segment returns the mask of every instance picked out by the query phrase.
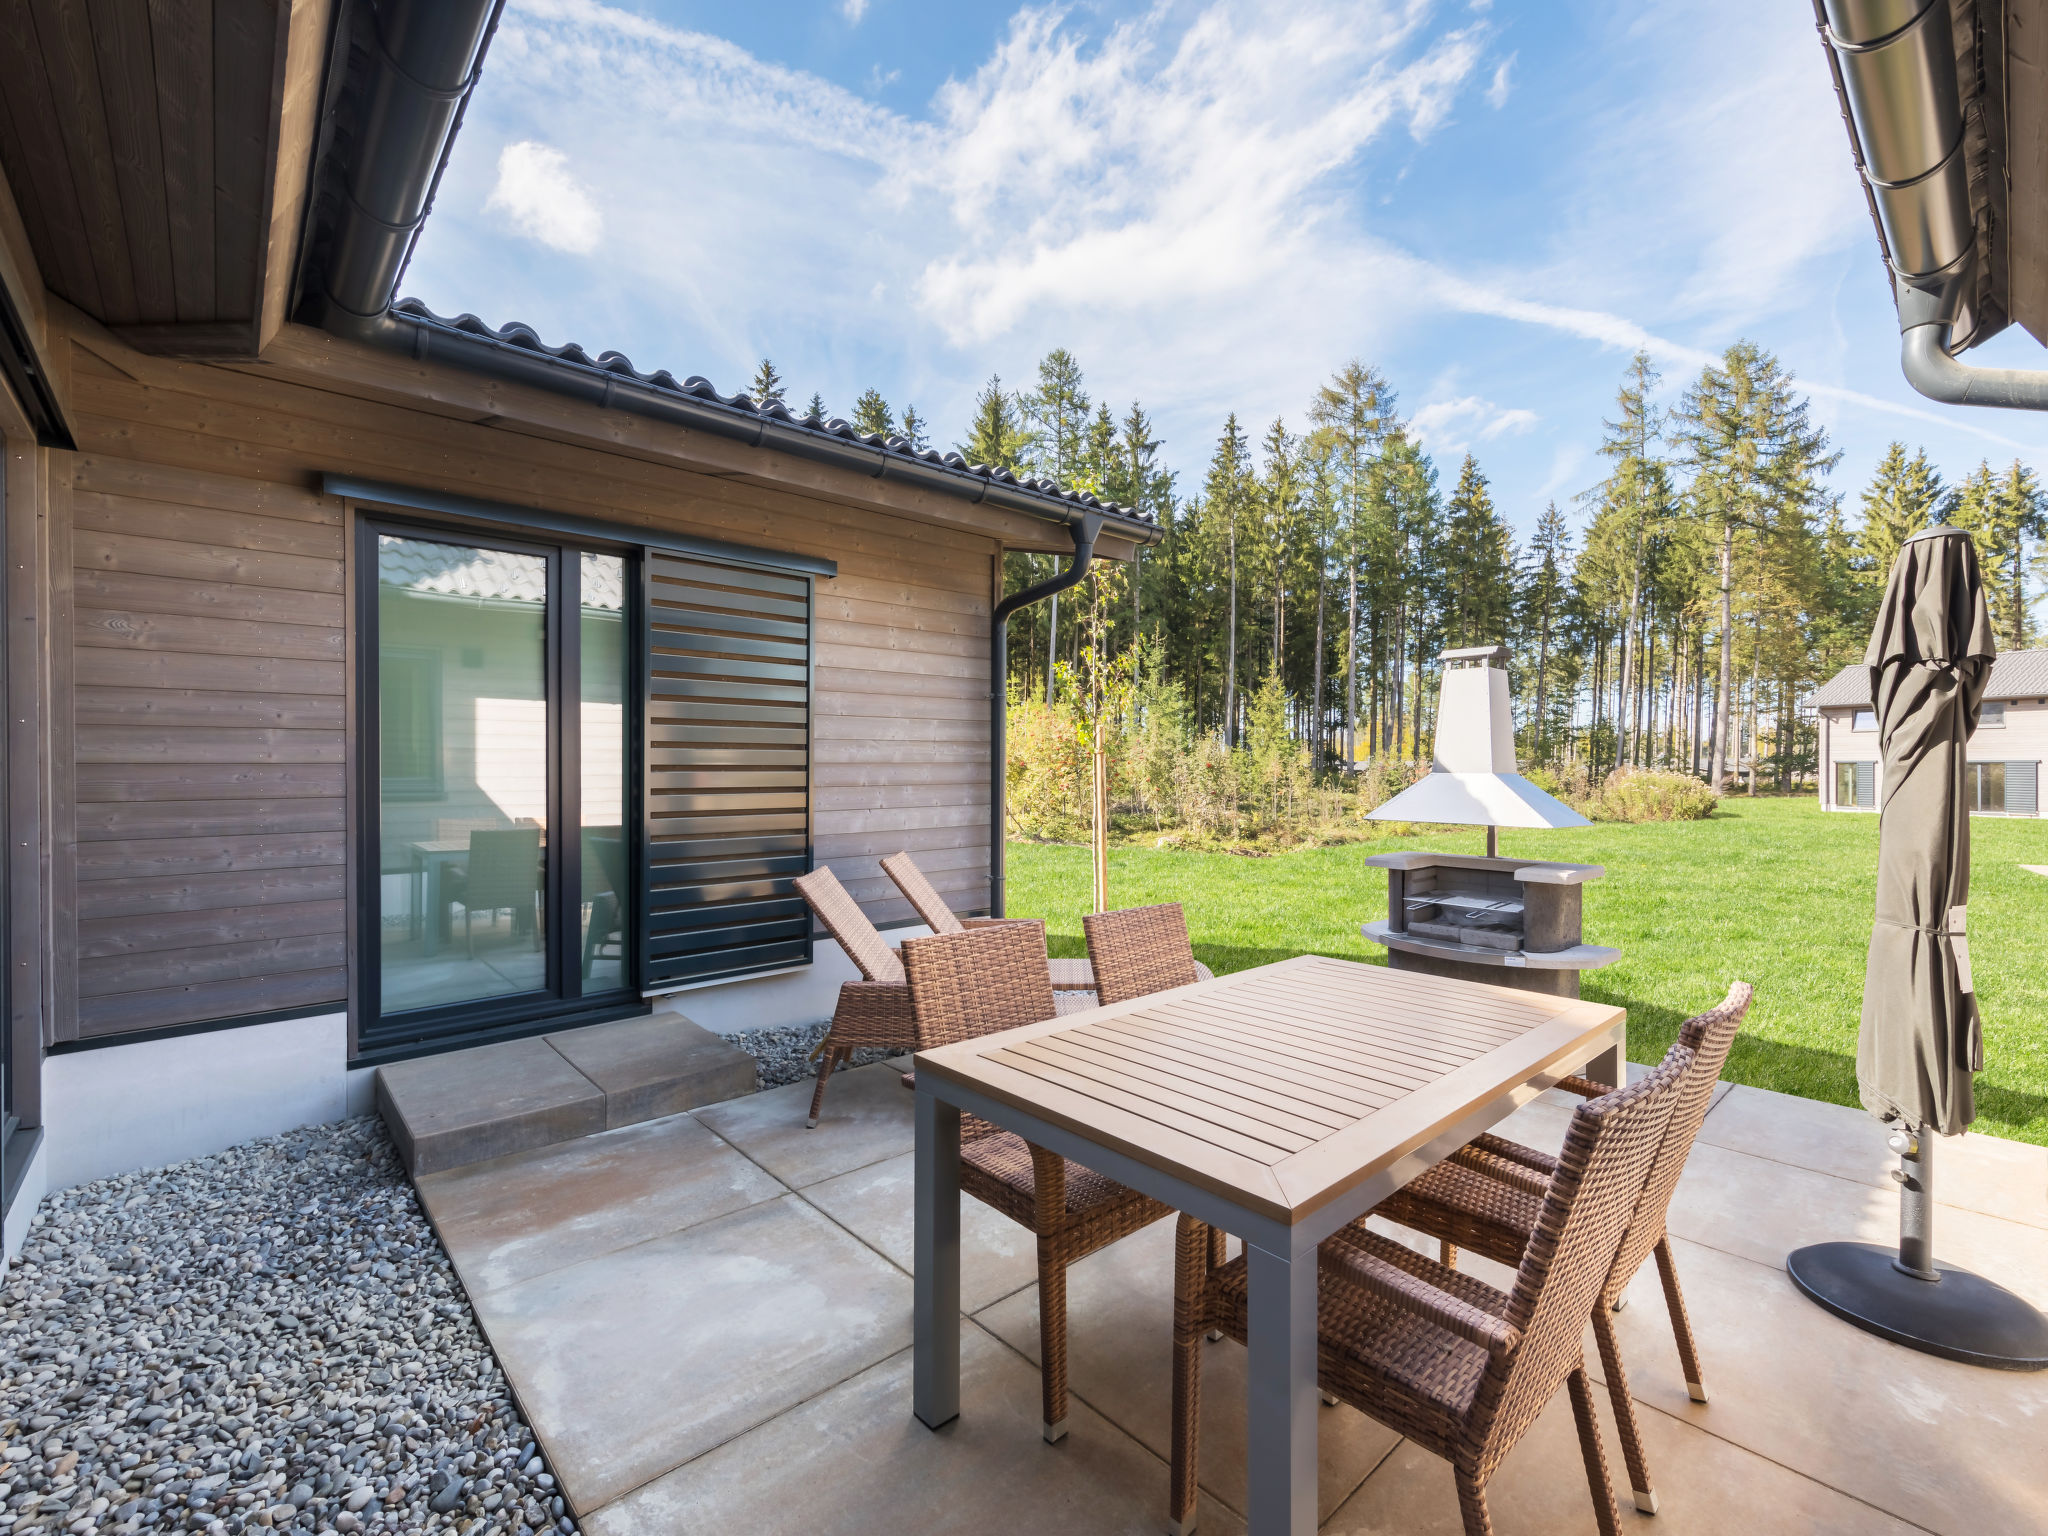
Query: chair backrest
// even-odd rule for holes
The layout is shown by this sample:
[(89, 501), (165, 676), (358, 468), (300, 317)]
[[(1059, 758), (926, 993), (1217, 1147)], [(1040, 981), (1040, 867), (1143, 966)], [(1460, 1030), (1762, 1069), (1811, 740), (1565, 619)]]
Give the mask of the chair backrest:
[(1585, 1326), (1604, 1287), (1693, 1058), (1690, 1049), (1679, 1045), (1655, 1070), (1634, 1084), (1579, 1106), (1511, 1290), (1505, 1321), (1522, 1332), (1517, 1348), (1494, 1362), (1481, 1386), (1472, 1428), (1497, 1455), (1509, 1448), (1582, 1359)]
[(1030, 926), (1006, 924), (904, 941), (902, 955), (921, 1050), (1050, 1019), (1057, 1013), (1040, 933)]
[(1084, 916), (1083, 925), (1097, 987), (1097, 1002), (1108, 1005), (1199, 981), (1182, 908), (1177, 902)]
[(959, 934), (964, 926), (908, 854), (903, 852), (880, 859), (881, 867), (909, 902), (920, 918), (936, 935)]
[(540, 829), (534, 826), (470, 831), (461, 900), (468, 910), (480, 911), (529, 905), (536, 899), (540, 883)]
[(813, 912), (869, 982), (903, 983), (904, 973), (900, 958), (851, 897), (829, 867), (822, 866), (792, 882)]
[(1735, 982), (1720, 1005), (1685, 1022), (1667, 1060), (1680, 1050), (1691, 1051), (1691, 1062), (1674, 1095), (1674, 1109), (1609, 1279), (1609, 1296), (1625, 1287), (1664, 1236), (1669, 1207), (1693, 1144), (1712, 1102), (1713, 1093), (1754, 993), (1748, 983)]

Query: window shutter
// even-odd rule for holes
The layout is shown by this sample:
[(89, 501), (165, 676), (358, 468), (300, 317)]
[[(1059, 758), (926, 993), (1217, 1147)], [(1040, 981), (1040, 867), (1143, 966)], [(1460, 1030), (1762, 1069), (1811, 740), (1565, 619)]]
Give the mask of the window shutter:
[(2037, 786), (2038, 764), (2034, 762), (2008, 762), (2005, 766), (2005, 808), (2008, 814), (2032, 816), (2037, 815)]
[(1864, 761), (1855, 764), (1855, 803), (1858, 808), (1871, 809), (1876, 806), (1876, 779), (1874, 762)]
[(791, 882), (809, 869), (811, 850), (811, 683), (812, 593), (810, 580), (650, 549), (645, 556), (645, 819), (642, 919), (642, 984), (649, 988), (771, 969), (811, 959), (809, 912)]

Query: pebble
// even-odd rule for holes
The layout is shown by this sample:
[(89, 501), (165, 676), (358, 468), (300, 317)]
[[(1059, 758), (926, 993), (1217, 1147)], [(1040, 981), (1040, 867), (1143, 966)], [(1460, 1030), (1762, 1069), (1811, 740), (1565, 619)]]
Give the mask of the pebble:
[(85, 1184), (46, 1198), (33, 1218), (20, 1258), (0, 1282), (0, 1427), (9, 1531), (123, 1533), (171, 1530), (225, 1536), (263, 1527), (381, 1536), (419, 1531), (504, 1536), (576, 1529), (378, 1120), (366, 1118), (256, 1141), (207, 1158)]
[[(758, 1088), (765, 1090), (814, 1077), (819, 1063), (810, 1058), (810, 1053), (827, 1034), (829, 1023), (823, 1021), (812, 1025), (763, 1028), (741, 1031), (725, 1038), (755, 1059)], [(859, 1066), (887, 1059), (892, 1053), (884, 1048), (857, 1050), (848, 1065)], [(847, 1070), (844, 1065), (834, 1071)]]

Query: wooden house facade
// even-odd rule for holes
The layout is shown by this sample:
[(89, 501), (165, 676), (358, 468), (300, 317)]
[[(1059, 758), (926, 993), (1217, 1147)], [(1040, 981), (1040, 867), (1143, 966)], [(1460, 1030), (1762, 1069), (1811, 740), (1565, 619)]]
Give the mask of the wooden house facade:
[[(375, 325), (318, 322), (354, 237), (320, 210), (351, 112), (375, 94), (358, 78), (392, 6), (305, 4), (214, 8), (208, 68), (183, 67), (144, 11), (105, 23), (75, 6), (0, 7), (0, 444), (4, 444), (5, 874), (9, 1248), (37, 1191), (358, 1109), (377, 1061), (639, 1011), (661, 992), (698, 987), (730, 1023), (823, 1018), (842, 972), (787, 883), (814, 863), (830, 864), (879, 924), (911, 917), (875, 861), (908, 849), (958, 910), (993, 908), (992, 620), (1008, 549), (1122, 559), (1157, 532), (1125, 511), (568, 350), (546, 350), (528, 333), (390, 311)], [(495, 9), (480, 5), (459, 77), (473, 85)], [(413, 147), (437, 168), (454, 122)], [(144, 124), (127, 113), (139, 90), (163, 108)]]

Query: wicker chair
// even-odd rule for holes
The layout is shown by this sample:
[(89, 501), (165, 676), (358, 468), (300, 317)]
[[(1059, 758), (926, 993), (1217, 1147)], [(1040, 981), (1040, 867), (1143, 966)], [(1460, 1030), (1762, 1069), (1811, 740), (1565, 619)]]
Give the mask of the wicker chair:
[[(826, 1084), (835, 1068), (861, 1049), (878, 1048), (901, 1053), (920, 1049), (920, 1040), (899, 954), (873, 925), (828, 866), (819, 868), (793, 882), (811, 910), (861, 972), (863, 980), (843, 983), (827, 1035), (813, 1051), (813, 1058), (821, 1058), (806, 1128), (818, 1126)], [(1042, 921), (1011, 920), (1017, 928), (1035, 931), (1042, 962), (1044, 946)]]
[[(1569, 1389), (1599, 1528), (1607, 1536), (1619, 1529), (1583, 1353), (1584, 1324), (1612, 1266), (1668, 1123), (1691, 1053), (1681, 1049), (1637, 1084), (1579, 1107), (1510, 1292), (1505, 1293), (1354, 1224), (1325, 1241), (1319, 1253), (1319, 1379), (1321, 1388), (1452, 1463), (1467, 1536), (1489, 1536), (1493, 1529), (1485, 1500), (1487, 1480), (1562, 1384)], [(1247, 1289), (1244, 1259), (1220, 1263), (1213, 1231), (1183, 1214), (1177, 1243), (1170, 1529), (1183, 1536), (1196, 1525), (1200, 1342), (1211, 1329), (1246, 1337)]]
[[(1051, 1444), (1065, 1436), (1068, 1404), (1066, 1269), (1073, 1263), (1172, 1213), (1169, 1207), (974, 1116), (961, 1117), (960, 1188), (1033, 1232), (1037, 1239), (1044, 1439)], [(1053, 1018), (1057, 1012), (1040, 938), (1021, 925), (1005, 924), (974, 931), (906, 940), (901, 949), (922, 1047), (929, 1048)]]
[[(1038, 921), (988, 917), (958, 918), (909, 855), (906, 851), (880, 860), (880, 865), (933, 934), (952, 934), (1005, 922)], [(1053, 989), (1060, 992), (1094, 991), (1097, 983), (1088, 959), (1047, 959)]]
[[(1655, 1513), (1657, 1503), (1611, 1315), (1642, 1264), (1654, 1254), (1691, 1398), (1703, 1404), (1708, 1399), (1666, 1229), (1668, 1208), (1730, 1049), (1751, 1001), (1752, 988), (1738, 981), (1717, 1008), (1685, 1022), (1666, 1062), (1689, 1052), (1691, 1063), (1675, 1095), (1675, 1107), (1613, 1268), (1591, 1318), (1630, 1477), (1633, 1502), (1642, 1513)], [(1445, 1264), (1453, 1264), (1459, 1244), (1503, 1264), (1518, 1263), (1540, 1216), (1545, 1191), (1558, 1166), (1555, 1158), (1503, 1138), (1483, 1134), (1464, 1150), (1430, 1170), (1376, 1209), (1376, 1214), (1441, 1240)], [(1570, 1077), (1560, 1085), (1589, 1098), (1606, 1093), (1605, 1087)]]
[(1082, 919), (1100, 1005), (1118, 1003), (1183, 985), (1213, 979), (1213, 972), (1194, 959), (1181, 906), (1176, 903), (1090, 914)]

